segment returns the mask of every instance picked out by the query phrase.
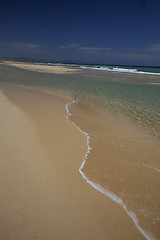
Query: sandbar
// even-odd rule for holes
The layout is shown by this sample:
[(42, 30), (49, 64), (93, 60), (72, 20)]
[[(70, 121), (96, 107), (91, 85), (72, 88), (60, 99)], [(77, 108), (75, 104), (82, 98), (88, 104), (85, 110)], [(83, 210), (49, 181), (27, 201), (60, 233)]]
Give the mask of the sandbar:
[(80, 72), (80, 70), (64, 67), (60, 66), (47, 65), (43, 65), (36, 63), (38, 64), (34, 63), (28, 63), (7, 61), (5, 61), (4, 64), (20, 68), (32, 71), (48, 73), (55, 74), (69, 74), (73, 73)]

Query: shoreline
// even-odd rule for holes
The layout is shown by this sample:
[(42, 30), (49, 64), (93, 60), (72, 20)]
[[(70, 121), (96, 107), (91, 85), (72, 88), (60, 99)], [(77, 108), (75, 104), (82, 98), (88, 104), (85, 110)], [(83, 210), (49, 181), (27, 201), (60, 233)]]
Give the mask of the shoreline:
[[(151, 78), (152, 81), (154, 79), (152, 78), (157, 78), (158, 81), (159, 79), (160, 73), (156, 72), (147, 72), (141, 71), (129, 70), (127, 67), (126, 69), (120, 68), (116, 68), (110, 69), (106, 67), (84, 67), (84, 66), (77, 68), (75, 68), (71, 66), (63, 66), (66, 64), (59, 66), (55, 64), (56, 65), (50, 65), (47, 63), (45, 63), (27, 62), (26, 62), (6, 61), (1, 64), (16, 67), (27, 70), (40, 72), (44, 73), (59, 74), (64, 74), (81, 73), (84, 71), (93, 71), (94, 73), (98, 72), (100, 75), (104, 73), (104, 76), (106, 73), (111, 75), (119, 74), (123, 76), (131, 75), (135, 76), (138, 75), (138, 77), (142, 78), (146, 76)], [(159, 85), (160, 83), (159, 81), (154, 83), (148, 83), (151, 84)], [(138, 68), (140, 67), (138, 66), (137, 66)]]
[[(154, 169), (154, 165), (148, 166), (144, 163), (140, 162), (138, 158), (142, 155), (144, 159), (157, 161), (160, 153), (159, 148), (159, 140), (147, 133), (144, 129), (138, 128), (131, 123), (126, 121), (121, 125), (122, 118), (117, 125), (118, 118), (112, 115), (108, 112), (109, 121), (104, 121), (107, 126), (107, 132), (105, 129), (104, 122), (101, 121), (103, 116), (98, 117), (98, 112), (96, 113), (97, 117), (95, 119), (91, 110), (89, 115), (86, 111), (90, 110), (81, 104), (77, 108), (73, 106), (73, 117), (71, 114), (71, 120), (78, 130), (82, 132), (87, 138), (87, 143), (89, 150), (88, 150), (79, 170), (83, 178), (94, 188), (121, 206), (131, 219), (137, 228), (146, 239), (151, 240), (158, 239), (159, 211), (159, 199), (160, 197), (158, 192), (159, 180), (159, 170)], [(126, 194), (131, 195), (128, 202), (128, 200), (123, 193), (123, 186), (125, 186)], [(95, 121), (103, 126), (97, 125), (97, 129), (95, 129)], [(149, 213), (143, 210), (143, 208), (147, 210), (150, 208)], [(97, 131), (102, 135), (95, 135)], [(153, 204), (155, 211), (151, 208)], [(99, 132), (100, 127), (102, 132)], [(109, 136), (104, 139), (104, 136)], [(113, 176), (110, 179), (109, 175)], [(155, 187), (150, 188), (150, 185)], [(145, 216), (150, 215), (150, 218)], [(132, 204), (132, 197), (134, 201)], [(115, 117), (117, 118), (115, 123)]]
[[(69, 127), (69, 133), (73, 132), (77, 140), (73, 139), (70, 149), (68, 145), (67, 151), (72, 148), (72, 152), (69, 159), (72, 160), (72, 164), (68, 162), (69, 166), (74, 170), (71, 171), (73, 175), (72, 177), (67, 172), (63, 165), (65, 163), (63, 162), (62, 166), (56, 170), (61, 172), (61, 179), (63, 175), (70, 177), (69, 184), (66, 185), (67, 181), (65, 179), (64, 183), (69, 191), (65, 192), (65, 206), (69, 204), (70, 200), (73, 204), (74, 203), (72, 207), (67, 206), (68, 214), (74, 215), (73, 219), (70, 219), (67, 225), (73, 225), (74, 230), (65, 227), (65, 230), (63, 234), (63, 239), (67, 239), (66, 235), (72, 233), (73, 239), (75, 239), (75, 235), (80, 231), (81, 233), (77, 239), (90, 239), (91, 236), (94, 240), (97, 235), (97, 239), (103, 239), (107, 237), (111, 239), (124, 239), (127, 235), (129, 239), (136, 238), (140, 239), (144, 239), (142, 235), (139, 232), (133, 225), (132, 221), (128, 218), (121, 207), (117, 206), (114, 202), (100, 194), (92, 188), (87, 184), (85, 182), (76, 170), (75, 165), (73, 153), (78, 157), (77, 152), (78, 143), (77, 134), (84, 142), (81, 146), (84, 152), (85, 139), (69, 121), (66, 122)], [(42, 110), (44, 115), (44, 109), (43, 105), (46, 100), (50, 107), (53, 103), (50, 98), (53, 98), (45, 95), (47, 94), (39, 93), (35, 94), (31, 94), (31, 90), (15, 89), (13, 91), (13, 87), (8, 87), (8, 89), (5, 89), (7, 96), (13, 102), (24, 111), (38, 129), (38, 138), (41, 136), (41, 140), (47, 152), (54, 155), (56, 153), (52, 153), (52, 145), (56, 144), (53, 134), (48, 134), (53, 141), (51, 146), (50, 141), (46, 143), (47, 135), (42, 135), (42, 124), (44, 129), (43, 134), (46, 132), (46, 127), (39, 118), (40, 111), (42, 116)], [(37, 100), (41, 101), (42, 105), (38, 110), (36, 108), (30, 105), (27, 101), (32, 102), (32, 105), (34, 105), (33, 99)], [(64, 158), (61, 148), (58, 147), (57, 153), (63, 158)], [(51, 123), (51, 128), (53, 119), (50, 121), (47, 115), (45, 122), (47, 124)], [(59, 211), (57, 217), (62, 215), (64, 219), (65, 217), (66, 213)], [(116, 223), (120, 225), (117, 227), (117, 231), (115, 233), (114, 227)], [(79, 163), (76, 166), (80, 166), (83, 156), (79, 159)], [(64, 191), (58, 188), (61, 193), (60, 195), (64, 195)], [(49, 178), (53, 178), (52, 174), (49, 170)], [(55, 219), (50, 212), (50, 216), (55, 223)], [(61, 198), (57, 199), (58, 203), (63, 202)], [(53, 193), (49, 191), (48, 196), (53, 196)], [(56, 230), (54, 226), (54, 231), (58, 230), (59, 228), (56, 223)], [(34, 115), (36, 114), (32, 110), (37, 111), (38, 116)], [(77, 225), (75, 225), (75, 217), (77, 218)], [(42, 233), (44, 229), (38, 229)], [(52, 185), (54, 184), (49, 181), (48, 183)], [(74, 184), (73, 181), (73, 177), (74, 176), (75, 182)], [(87, 229), (84, 227), (87, 223)], [(46, 201), (44, 196), (43, 202)], [(49, 104), (50, 100), (52, 103), (51, 105)], [(65, 138), (63, 137), (64, 131), (61, 138)], [(43, 195), (44, 188), (41, 194)], [(70, 198), (67, 198), (69, 193)], [(74, 151), (74, 144), (76, 150)], [(58, 163), (54, 162), (57, 166)], [(63, 109), (63, 115), (65, 110)], [(50, 204), (54, 206), (52, 202)], [(40, 224), (39, 220), (37, 224)], [(61, 159), (58, 157), (59, 161)], [(20, 230), (24, 233), (22, 228), (22, 230)], [(44, 186), (44, 183), (41, 185)], [(79, 186), (79, 189), (76, 187)], [(53, 166), (51, 169), (53, 170)], [(34, 225), (36, 224), (34, 221)], [(79, 226), (77, 230), (77, 226)], [(57, 239), (59, 239), (57, 235)]]
[[(83, 171), (83, 167), (85, 170), (85, 166), (89, 157), (90, 152), (91, 154), (92, 147), (90, 144), (91, 138), (89, 133), (81, 129), (76, 123), (71, 120), (70, 120), (73, 125), (76, 126), (77, 130), (85, 135), (86, 139), (87, 150), (82, 162), (79, 168), (79, 172), (85, 181), (95, 189), (105, 196), (106, 197), (117, 203), (118, 205), (122, 207), (128, 216), (132, 219), (133, 223), (142, 235), (148, 240), (157, 240), (157, 238), (155, 237), (150, 233), (144, 230), (139, 224), (138, 218), (137, 217), (135, 213), (128, 209), (127, 205), (125, 203), (122, 198), (119, 197), (119, 196), (112, 192), (106, 189), (100, 184), (96, 182), (95, 182), (88, 177), (86, 175)], [(75, 100), (70, 103), (66, 105), (67, 113), (68, 113), (67, 118), (68, 119), (71, 117), (72, 120), (72, 115), (69, 110), (69, 106), (76, 103), (76, 100)]]

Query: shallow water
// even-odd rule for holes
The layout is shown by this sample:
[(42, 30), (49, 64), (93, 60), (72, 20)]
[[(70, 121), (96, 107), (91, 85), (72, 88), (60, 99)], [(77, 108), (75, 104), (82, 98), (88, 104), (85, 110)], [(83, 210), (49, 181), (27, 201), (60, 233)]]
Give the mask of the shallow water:
[(87, 101), (95, 105), (99, 108), (100, 107), (105, 111), (106, 108), (119, 114), (125, 114), (127, 117), (135, 120), (137, 124), (144, 127), (159, 139), (160, 137), (160, 76), (155, 76), (135, 74), (122, 73), (95, 71), (97, 70), (84, 70), (80, 73), (61, 75), (33, 72), (12, 67), (1, 65), (0, 68), (0, 81), (4, 82), (13, 83), (46, 89), (48, 91), (55, 91), (61, 94), (68, 95), (81, 101)]

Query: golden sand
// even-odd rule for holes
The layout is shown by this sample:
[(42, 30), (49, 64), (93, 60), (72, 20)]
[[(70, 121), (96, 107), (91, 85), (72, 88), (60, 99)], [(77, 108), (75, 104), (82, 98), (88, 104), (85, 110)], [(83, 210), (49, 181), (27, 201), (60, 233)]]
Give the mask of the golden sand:
[(97, 191), (84, 181), (78, 170), (82, 162), (86, 149), (86, 137), (70, 122), (66, 120), (66, 116), (65, 105), (69, 100), (52, 96), (43, 93), (18, 87), (8, 86), (1, 84), (0, 101), (0, 109), (1, 113), (0, 118), (1, 123), (0, 128), (0, 145), (1, 157), (0, 166), (1, 172), (0, 177), (1, 187), (0, 210), (1, 214), (0, 223), (0, 239), (5, 240), (9, 240), (13, 239), (20, 240), (31, 240), (35, 239), (42, 240), (66, 240), (70, 239), (87, 240), (102, 240), (106, 239), (113, 240), (122, 240), (126, 239), (133, 240), (137, 239), (139, 240), (144, 239), (131, 220), (121, 207)]
[(33, 71), (49, 73), (56, 74), (69, 74), (79, 72), (81, 71), (79, 70), (65, 67), (57, 66), (44, 65), (28, 63), (14, 62), (6, 61), (5, 64), (16, 67), (24, 69)]

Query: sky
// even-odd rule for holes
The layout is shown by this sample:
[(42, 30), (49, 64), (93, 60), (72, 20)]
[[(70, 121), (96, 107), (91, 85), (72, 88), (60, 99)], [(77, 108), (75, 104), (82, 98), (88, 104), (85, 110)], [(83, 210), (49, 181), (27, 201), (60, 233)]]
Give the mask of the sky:
[(154, 66), (160, 66), (160, 0), (123, 0), (89, 1), (85, 0), (79, 1), (63, 1), (45, 0), (11, 1), (1, 1), (0, 12), (0, 57), (20, 57), (42, 59), (47, 59), (51, 61), (102, 64), (129, 65)]

